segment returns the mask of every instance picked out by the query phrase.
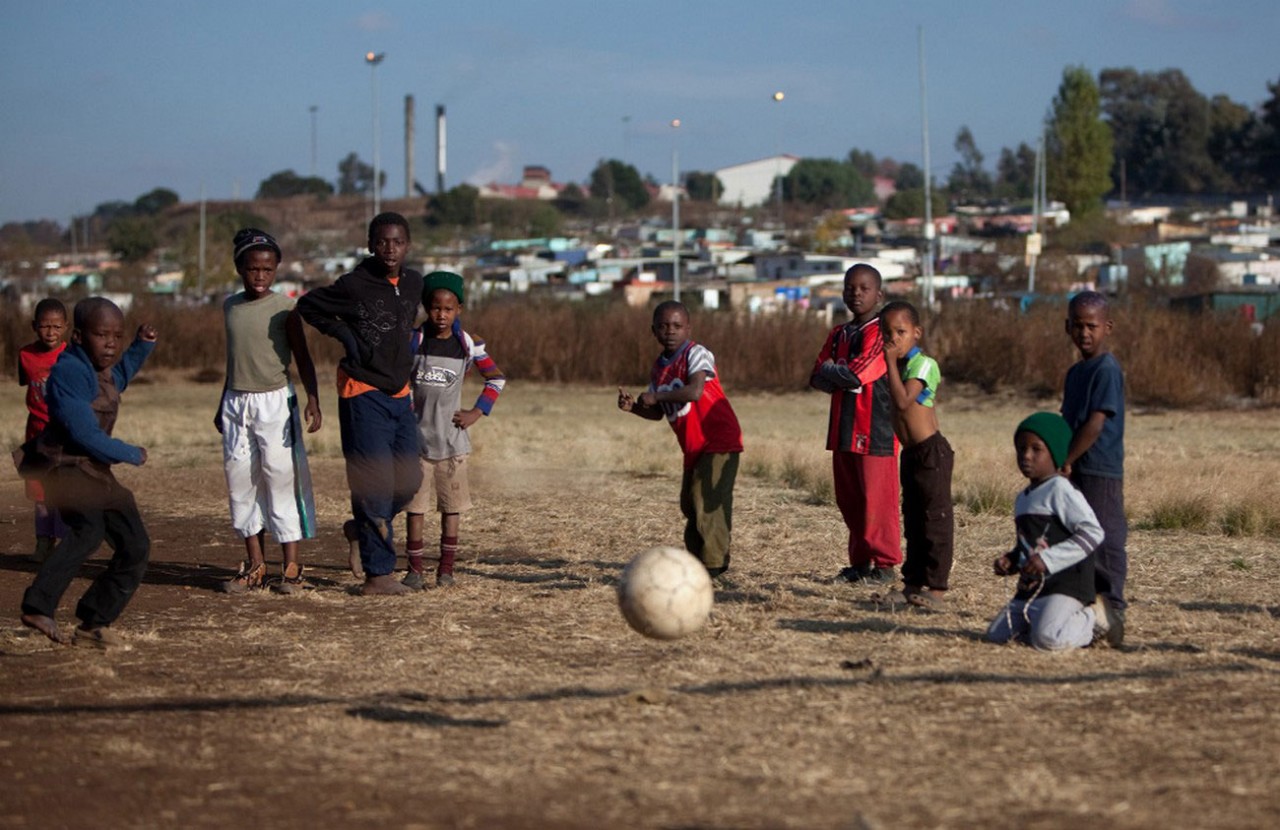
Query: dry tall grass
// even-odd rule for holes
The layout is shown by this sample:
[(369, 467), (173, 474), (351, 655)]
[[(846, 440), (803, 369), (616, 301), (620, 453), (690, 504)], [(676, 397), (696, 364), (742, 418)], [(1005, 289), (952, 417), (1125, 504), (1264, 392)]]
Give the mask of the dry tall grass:
[[(1271, 412), (1233, 409), (1206, 411), (1138, 410), (1127, 419), (1125, 503), (1134, 527), (1264, 537), (1280, 531), (1280, 435)], [(578, 458), (582, 470), (647, 475), (668, 473), (680, 463), (674, 439), (664, 422), (648, 422), (617, 411), (615, 388), (517, 382), (511, 383), (496, 407), (493, 423), (486, 418), (475, 428), (477, 462), (497, 467), (550, 468), (566, 457)], [(959, 515), (1009, 516), (1016, 491), (1024, 484), (1012, 459), (1012, 429), (1022, 417), (1038, 409), (1056, 409), (1057, 400), (982, 393), (974, 387), (946, 388), (938, 409), (941, 429), (956, 450), (953, 492)], [(794, 491), (811, 504), (833, 505), (830, 458), (824, 447), (828, 398), (818, 392), (776, 393), (741, 390), (726, 379), (726, 390), (742, 422), (746, 449), (741, 463), (744, 474)], [(217, 466), (221, 449), (211, 424), (220, 386), (185, 382), (183, 371), (145, 370), (127, 398), (119, 435), (145, 446), (163, 464), (181, 467)], [(306, 439), (311, 456), (335, 460), (341, 457), (331, 370), (323, 369), (321, 386), (327, 428)], [(0, 441), (10, 448), (20, 443), (25, 419), (20, 388), (7, 384), (0, 400)], [(214, 515), (224, 509), (220, 499), (214, 499)]]
[[(1136, 405), (1179, 407), (1227, 405), (1244, 400), (1269, 404), (1280, 402), (1280, 326), (1270, 325), (1257, 337), (1235, 315), (1191, 315), (1154, 308), (1128, 308), (1117, 303), (1111, 347), (1126, 370), (1129, 400)], [(527, 300), (513, 297), (477, 304), (463, 312), (466, 327), (488, 339), (496, 359), (510, 377), (518, 380), (599, 384), (644, 382), (658, 347), (649, 333), (650, 312), (601, 299), (578, 303)], [(940, 360), (946, 382), (973, 384), (987, 392), (1008, 391), (1048, 397), (1060, 394), (1062, 377), (1076, 355), (1063, 329), (1064, 308), (1050, 304), (1036, 305), (1028, 313), (983, 302), (950, 303), (925, 323), (925, 348)], [(789, 391), (803, 388), (827, 329), (820, 315), (803, 312), (758, 316), (728, 312), (694, 311), (693, 336), (715, 353), (726, 383), (739, 390)], [(153, 356), (154, 366), (216, 375), (225, 361), (222, 315), (219, 306), (188, 308), (149, 299), (138, 304), (130, 318), (150, 321), (160, 329), (163, 347)], [(17, 348), (31, 341), (29, 322), (8, 305), (0, 314), (0, 357), (7, 372), (14, 372)], [(318, 363), (334, 363), (342, 356), (334, 341), (308, 329), (312, 350)]]

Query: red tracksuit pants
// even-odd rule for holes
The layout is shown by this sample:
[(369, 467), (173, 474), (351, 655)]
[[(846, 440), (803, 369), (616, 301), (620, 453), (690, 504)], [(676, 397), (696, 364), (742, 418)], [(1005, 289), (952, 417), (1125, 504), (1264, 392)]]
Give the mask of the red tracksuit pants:
[(836, 451), (832, 453), (835, 497), (838, 507), (849, 530), (848, 553), (850, 564), (854, 567), (868, 564), (880, 568), (895, 567), (902, 563), (899, 511), (899, 483), (897, 460), (894, 456), (874, 456), (851, 452)]

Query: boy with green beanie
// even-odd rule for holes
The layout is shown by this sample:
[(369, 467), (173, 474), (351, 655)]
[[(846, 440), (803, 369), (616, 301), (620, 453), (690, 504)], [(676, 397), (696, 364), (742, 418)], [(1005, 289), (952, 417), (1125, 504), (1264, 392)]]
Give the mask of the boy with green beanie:
[(1059, 472), (1066, 459), (1073, 433), (1065, 420), (1055, 413), (1038, 412), (1020, 422), (1014, 436), (1018, 467), (1030, 483), (1015, 499), (1016, 547), (994, 560), (994, 572), (999, 575), (1020, 574), (1015, 596), (990, 624), (985, 637), (992, 643), (1024, 642), (1040, 650), (1054, 651), (1089, 646), (1093, 641), (1098, 620), (1095, 602), (1093, 553), (1103, 539), (1102, 528), (1084, 496)]
[[(412, 337), (413, 367), (410, 382), (414, 413), (418, 426), (422, 485), (406, 508), (408, 571), (402, 584), (415, 589), (424, 588), (424, 535), (425, 513), (433, 507), (441, 514), (441, 531), (436, 584), (442, 586), (454, 584), (453, 570), (458, 548), (460, 513), (471, 507), (466, 463), (471, 451), (469, 429), (484, 415), (489, 415), (506, 382), (503, 375), (485, 348), (485, 341), (464, 331), (458, 318), (464, 302), (464, 281), (459, 274), (437, 270), (425, 276), (422, 300), (427, 319)], [(472, 409), (461, 409), (462, 388), (465, 375), (473, 367), (478, 370), (485, 384)]]

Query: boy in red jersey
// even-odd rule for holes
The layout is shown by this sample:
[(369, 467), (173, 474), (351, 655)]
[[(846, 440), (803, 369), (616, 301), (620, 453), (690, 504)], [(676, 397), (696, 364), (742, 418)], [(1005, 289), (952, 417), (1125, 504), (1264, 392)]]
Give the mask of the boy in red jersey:
[(899, 515), (899, 485), (896, 456), (899, 444), (894, 429), (891, 391), (884, 377), (887, 371), (878, 308), (882, 297), (880, 272), (872, 266), (862, 263), (850, 267), (844, 278), (843, 298), (854, 319), (831, 330), (811, 372), (810, 386), (831, 395), (827, 449), (832, 451), (834, 487), (837, 504), (849, 531), (848, 552), (849, 564), (838, 576), (853, 583), (886, 584), (895, 582), (895, 567), (902, 562)]
[[(68, 319), (65, 304), (54, 298), (46, 298), (36, 304), (31, 326), (37, 340), (19, 349), (18, 383), (27, 387), (26, 402), (29, 413), (26, 426), (24, 442), (32, 441), (44, 431), (49, 421), (48, 405), (45, 399), (45, 387), (51, 370), (66, 347), (62, 338), (67, 326)], [(43, 486), (39, 480), (27, 479), (26, 494), (34, 503), (36, 547), (32, 558), (37, 562), (45, 562), (59, 538), (66, 536), (66, 529), (56, 509), (46, 504)]]
[(670, 301), (659, 304), (654, 312), (652, 332), (664, 350), (652, 368), (650, 387), (636, 398), (619, 387), (618, 408), (650, 420), (668, 419), (685, 457), (680, 499), (681, 510), (686, 519), (684, 546), (702, 561), (712, 578), (722, 575), (729, 567), (733, 493), (742, 445), (742, 432), (734, 412), (721, 387), (712, 352), (692, 340), (688, 309), (679, 302)]

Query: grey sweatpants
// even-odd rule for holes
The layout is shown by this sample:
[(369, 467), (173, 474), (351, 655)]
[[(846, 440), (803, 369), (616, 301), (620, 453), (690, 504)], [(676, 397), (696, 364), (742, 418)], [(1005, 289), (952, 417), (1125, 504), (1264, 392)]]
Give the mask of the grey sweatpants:
[(1048, 594), (1029, 601), (1014, 599), (992, 619), (986, 634), (987, 641), (1003, 644), (1014, 640), (1028, 644), (1039, 650), (1054, 651), (1088, 646), (1092, 642), (1095, 617), (1094, 608), (1085, 606), (1076, 598), (1062, 594)]

